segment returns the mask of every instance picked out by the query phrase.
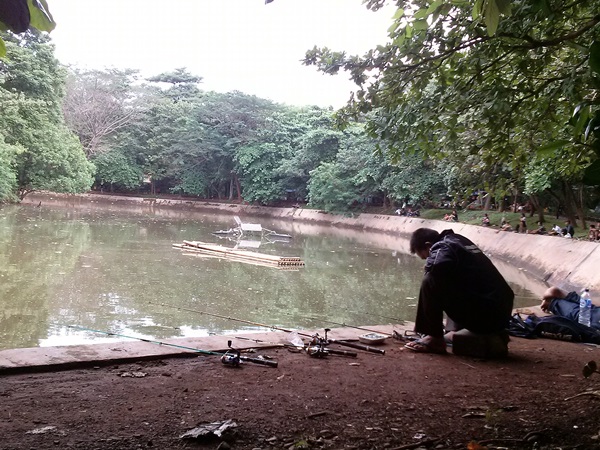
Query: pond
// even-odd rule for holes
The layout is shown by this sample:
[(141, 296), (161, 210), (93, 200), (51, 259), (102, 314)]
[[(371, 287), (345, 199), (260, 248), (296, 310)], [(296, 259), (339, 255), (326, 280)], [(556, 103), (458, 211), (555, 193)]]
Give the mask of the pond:
[[(414, 319), (423, 262), (407, 252), (405, 240), (382, 234), (261, 219), (249, 220), (291, 238), (270, 238), (247, 234), (239, 241), (213, 233), (236, 225), (233, 216), (150, 208), (93, 206), (38, 206), (24, 205), (3, 207), (0, 211), (0, 349), (93, 343), (115, 340), (93, 330), (158, 340), (173, 338), (265, 330), (260, 324), (290, 329), (303, 328), (317, 329), (392, 323)], [(231, 248), (235, 246), (270, 255), (300, 257), (306, 266), (287, 270), (185, 252), (172, 246), (185, 240), (201, 241)], [(525, 306), (537, 303), (523, 274), (498, 265), (517, 293), (516, 305)], [(227, 320), (218, 315), (246, 321)]]

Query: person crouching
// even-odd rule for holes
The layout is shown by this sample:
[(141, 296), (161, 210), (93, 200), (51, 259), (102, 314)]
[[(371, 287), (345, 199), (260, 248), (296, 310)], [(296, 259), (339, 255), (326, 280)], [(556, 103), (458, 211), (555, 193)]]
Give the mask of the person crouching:
[[(424, 336), (420, 339), (406, 344), (406, 348), (415, 352), (446, 353), (446, 340), (452, 333), (464, 329), (482, 335), (503, 333), (508, 325), (513, 307), (514, 293), (506, 281), (491, 261), (475, 244), (465, 237), (455, 233), (451, 229), (440, 232), (427, 228), (419, 228), (412, 235), (410, 241), (410, 252), (426, 260), (425, 271), (420, 290), (414, 332)], [(446, 327), (444, 330), (443, 318), (445, 312), (447, 318)]]

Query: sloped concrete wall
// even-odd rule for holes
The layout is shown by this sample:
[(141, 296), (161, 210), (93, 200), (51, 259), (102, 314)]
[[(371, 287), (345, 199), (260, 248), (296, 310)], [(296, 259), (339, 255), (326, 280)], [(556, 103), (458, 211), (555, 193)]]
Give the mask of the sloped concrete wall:
[(557, 237), (520, 234), (512, 232), (499, 232), (495, 229), (465, 224), (388, 215), (362, 214), (351, 217), (327, 213), (322, 211), (298, 208), (273, 208), (247, 205), (225, 204), (215, 202), (166, 199), (155, 199), (89, 194), (69, 195), (34, 193), (24, 199), (23, 204), (56, 203), (71, 205), (95, 204), (101, 206), (106, 204), (134, 206), (143, 209), (183, 209), (189, 212), (211, 213), (244, 217), (267, 217), (288, 223), (292, 230), (313, 227), (322, 233), (332, 228), (360, 231), (379, 232), (391, 236), (404, 238), (394, 243), (399, 250), (408, 251), (406, 240), (416, 228), (427, 227), (440, 231), (450, 228), (472, 240), (485, 252), (552, 285), (558, 285), (565, 289), (579, 290), (583, 287), (588, 287), (593, 291), (600, 292), (600, 244)]

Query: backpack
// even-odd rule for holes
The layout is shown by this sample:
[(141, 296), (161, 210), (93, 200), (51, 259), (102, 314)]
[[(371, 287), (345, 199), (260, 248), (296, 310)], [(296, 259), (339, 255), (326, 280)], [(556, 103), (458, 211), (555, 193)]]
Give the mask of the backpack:
[(541, 318), (534, 318), (534, 333), (540, 337), (562, 340), (566, 341), (587, 343), (600, 344), (600, 331), (588, 326), (581, 324), (574, 320), (560, 316), (549, 316)]
[(531, 322), (528, 317), (527, 321), (523, 319), (519, 313), (517, 313), (512, 316), (510, 320), (507, 328), (507, 332), (512, 336), (530, 339), (536, 338), (537, 336), (534, 331), (534, 326)]
[(600, 344), (600, 331), (594, 328), (588, 327), (568, 318), (561, 316), (554, 316), (538, 317), (532, 314), (523, 320), (519, 314), (514, 314), (511, 318), (507, 329), (508, 333), (516, 337), (531, 338), (539, 337), (574, 342)]

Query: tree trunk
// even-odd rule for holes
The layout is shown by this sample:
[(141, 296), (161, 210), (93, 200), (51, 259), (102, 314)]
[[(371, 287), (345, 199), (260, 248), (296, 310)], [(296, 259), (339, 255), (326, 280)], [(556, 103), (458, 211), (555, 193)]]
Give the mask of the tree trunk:
[(484, 204), (483, 209), (487, 211), (490, 210), (491, 206), (492, 196), (490, 193), (487, 193)]
[(497, 212), (504, 212), (504, 211), (506, 207), (506, 203), (504, 199), (504, 196), (502, 196), (497, 205)]
[(542, 206), (540, 204), (538, 197), (534, 195), (530, 195), (530, 202), (532, 206), (532, 210), (531, 215), (532, 217), (536, 211), (538, 215), (538, 220), (541, 224), (545, 223), (544, 210)]
[(518, 205), (518, 194), (519, 192), (517, 188), (514, 188), (512, 194), (513, 194), (513, 198), (512, 211), (514, 213), (518, 212), (517, 203)]
[(576, 201), (571, 187), (567, 181), (562, 181), (562, 187), (564, 196), (566, 201), (565, 202), (564, 209), (565, 215), (570, 222), (575, 226), (577, 225), (576, 216)]
[(583, 230), (587, 229), (586, 220), (584, 201), (583, 194), (583, 185), (579, 183), (578, 190), (578, 196), (576, 204), (576, 209), (581, 221), (581, 225)]
[(238, 196), (238, 200), (240, 203), (244, 201), (243, 200), (241, 191), (241, 187), (239, 179), (236, 173), (234, 171), (232, 174), (236, 188)]

